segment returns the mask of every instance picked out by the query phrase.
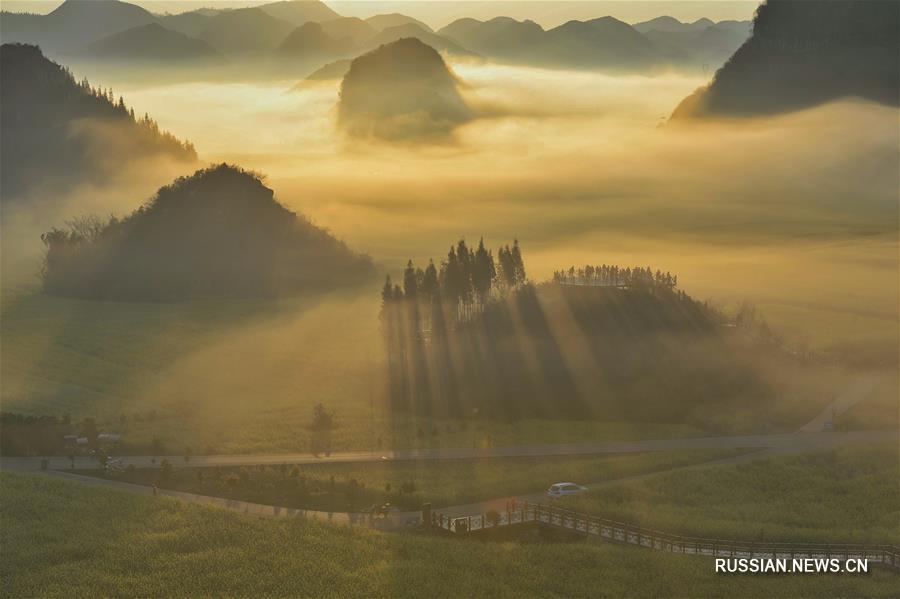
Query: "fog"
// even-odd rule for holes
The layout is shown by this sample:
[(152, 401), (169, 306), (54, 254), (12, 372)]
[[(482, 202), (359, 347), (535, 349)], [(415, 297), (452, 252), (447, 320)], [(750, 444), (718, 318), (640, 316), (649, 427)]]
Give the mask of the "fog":
[[(484, 236), (491, 246), (517, 235), (526, 249), (532, 278), (543, 279), (561, 265), (592, 261), (648, 262), (681, 273), (686, 289), (701, 296), (797, 302), (859, 310), (858, 282), (896, 280), (897, 184), (897, 134), (895, 110), (852, 100), (773, 118), (685, 126), (665, 124), (672, 107), (704, 81), (680, 75), (612, 77), (600, 74), (481, 65), (455, 64), (467, 102), (480, 110), (483, 117), (457, 130), (453, 143), (411, 146), (350, 142), (335, 127), (338, 84), (316, 83), (291, 91), (294, 83), (217, 85), (187, 84), (124, 91), (138, 110), (154, 114), (164, 127), (195, 142), (204, 161), (231, 160), (266, 174), (281, 200), (393, 269), (408, 258), (440, 257), (454, 238)], [(882, 316), (896, 316), (896, 285), (865, 289), (868, 308)], [(842, 265), (852, 269), (856, 284), (841, 284)], [(828, 291), (809, 293), (812, 284)]]
[[(587, 262), (648, 262), (681, 274), (686, 289), (701, 296), (801, 302), (811, 283), (837, 287), (833, 294), (813, 293), (805, 301), (859, 309), (853, 284), (841, 289), (839, 264), (852, 265), (855, 280), (896, 278), (897, 188), (897, 134), (895, 110), (851, 101), (766, 119), (686, 125), (666, 124), (666, 119), (679, 100), (703, 83), (702, 79), (675, 74), (650, 77), (544, 70), (491, 65), (453, 64), (467, 102), (483, 116), (458, 130), (451, 143), (411, 146), (355, 142), (342, 137), (335, 125), (338, 82), (295, 86), (296, 82), (212, 84), (190, 83), (131, 88), (112, 82), (139, 114), (149, 112), (164, 128), (196, 144), (202, 162), (230, 161), (265, 174), (280, 200), (368, 254), (389, 270), (410, 259), (439, 258), (455, 238), (485, 236), (489, 246), (518, 236), (526, 249), (532, 277), (542, 279), (564, 264)], [(50, 213), (5, 215), (6, 225), (21, 217), (42, 231), (82, 212), (125, 212), (133, 209), (185, 167), (155, 165), (126, 172), (106, 186), (76, 190)], [(896, 315), (895, 287), (880, 285), (880, 293), (865, 293), (875, 313)], [(11, 228), (17, 240), (25, 227)]]
[[(395, 274), (410, 257), (421, 265), (441, 258), (455, 239), (483, 237), (491, 249), (519, 238), (530, 278), (543, 281), (556, 269), (584, 263), (647, 265), (678, 274), (679, 286), (693, 296), (727, 306), (752, 301), (777, 331), (796, 343), (822, 348), (845, 346), (896, 350), (898, 291), (898, 138), (895, 110), (850, 100), (798, 113), (748, 121), (667, 124), (666, 119), (678, 102), (705, 81), (681, 75), (623, 76), (456, 63), (464, 97), (482, 116), (456, 130), (452, 140), (432, 145), (365, 143), (347, 139), (336, 130), (337, 82), (296, 86), (297, 80), (268, 83), (193, 83), (132, 87), (126, 82), (108, 81), (140, 115), (147, 111), (167, 130), (196, 144), (202, 163), (230, 161), (265, 174), (280, 201), (374, 258), (380, 272)], [(135, 318), (155, 332), (132, 361), (151, 360), (153, 376), (141, 374), (140, 385), (128, 374), (95, 383), (112, 407), (123, 394), (138, 408), (212, 399), (205, 417), (210, 431), (240, 423), (262, 438), (270, 434), (273, 413), (288, 426), (305, 418), (311, 401), (323, 400), (337, 407), (381, 391), (382, 359), (378, 329), (378, 288), (360, 292), (237, 308), (240, 317), (211, 317), (210, 307), (168, 308), (148, 319), (144, 306), (110, 307), (123, 322)], [(22, 309), (8, 299), (10, 290), (37, 289), (41, 232), (83, 212), (123, 214), (135, 209), (183, 168), (156, 164), (139, 166), (106, 185), (81, 188), (41, 208), (4, 208), (3, 228), (5, 315)], [(7, 400), (63, 394), (57, 386), (34, 383), (34, 372), (61, 333), (48, 330), (27, 333), (27, 349), (4, 367)], [(237, 408), (253, 389), (271, 398), (270, 411), (261, 414)], [(190, 332), (174, 354), (164, 347)], [(109, 333), (111, 346), (131, 338)], [(78, 404), (78, 393), (64, 396), (68, 406)]]

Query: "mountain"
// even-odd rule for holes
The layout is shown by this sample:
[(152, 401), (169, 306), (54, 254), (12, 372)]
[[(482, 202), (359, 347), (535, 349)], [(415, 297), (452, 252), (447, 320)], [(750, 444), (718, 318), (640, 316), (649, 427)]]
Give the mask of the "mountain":
[(172, 14), (162, 15), (158, 17), (159, 22), (166, 28), (183, 34), (190, 37), (197, 37), (201, 35), (209, 25), (210, 18), (222, 11), (214, 11), (199, 9), (198, 10), (176, 14)]
[(105, 37), (86, 46), (75, 54), (80, 57), (112, 61), (143, 62), (165, 61), (192, 62), (202, 61), (217, 62), (222, 60), (221, 55), (205, 42), (165, 28), (156, 22)]
[(388, 28), (393, 27), (410, 24), (416, 25), (426, 31), (432, 31), (431, 27), (421, 21), (399, 13), (392, 13), (388, 14), (378, 14), (364, 20), (377, 31), (381, 31)]
[(900, 65), (897, 49), (900, 45), (900, 3), (889, 0), (809, 0), (801, 2), (790, 0), (769, 0), (759, 7), (755, 16), (752, 35), (717, 73), (709, 86), (700, 89), (680, 103), (672, 115), (673, 119), (709, 116), (748, 116), (770, 114), (801, 109), (845, 97), (857, 97), (893, 106), (900, 104)]
[(682, 22), (670, 16), (662, 16), (646, 21), (637, 23), (633, 25), (634, 29), (642, 33), (646, 33), (650, 31), (680, 32), (692, 29), (690, 25)]
[(413, 23), (402, 25), (387, 27), (365, 43), (366, 48), (372, 49), (406, 38), (415, 38), (437, 51), (461, 57), (472, 57), (476, 55), (452, 40), (425, 29)]
[(336, 39), (326, 34), (322, 25), (318, 23), (309, 22), (297, 28), (289, 34), (282, 44), (276, 49), (276, 53), (281, 57), (323, 60), (328, 60), (351, 53), (355, 46), (351, 39), (344, 37), (340, 39)]
[(484, 55), (504, 59), (515, 59), (521, 57), (528, 49), (542, 42), (545, 32), (541, 26), (531, 20), (517, 21), (508, 17), (498, 17), (485, 22), (469, 18), (459, 19), (439, 30), (439, 34), (455, 41), (464, 47)]
[(396, 140), (447, 136), (457, 126), (471, 119), (473, 115), (458, 92), (458, 82), (436, 50), (416, 38), (404, 38), (378, 48), (353, 60), (342, 82), (338, 115), (340, 125), (353, 136)]
[(62, 52), (76, 50), (100, 38), (140, 26), (157, 22), (156, 17), (141, 7), (117, 0), (66, 0), (47, 15), (18, 14), (3, 12), (0, 18), (0, 36), (4, 43), (20, 42), (39, 45), (47, 52)]
[(296, 27), (293, 23), (273, 16), (259, 8), (244, 8), (224, 11), (211, 17), (206, 29), (198, 37), (226, 56), (233, 55), (262, 54), (270, 52), (280, 45)]
[(700, 29), (695, 28), (690, 24), (684, 24), (686, 28), (679, 30), (649, 30), (643, 35), (672, 56), (681, 56), (684, 62), (700, 65), (720, 66), (738, 49), (749, 36), (751, 28), (750, 21), (724, 21), (719, 24), (713, 24)]
[(342, 18), (321, 22), (320, 24), (323, 30), (328, 36), (337, 40), (346, 38), (352, 41), (355, 45), (359, 46), (375, 36), (379, 32), (375, 28), (365, 21), (355, 17), (342, 17)]
[(343, 59), (331, 62), (318, 69), (306, 77), (305, 81), (327, 81), (343, 79), (349, 70), (352, 63), (352, 59)]
[(265, 297), (323, 290), (361, 282), (373, 273), (371, 261), (279, 203), (257, 175), (225, 163), (201, 170), (160, 189), (148, 203), (122, 219), (112, 218), (105, 222), (86, 218), (90, 226), (70, 226), (68, 230), (55, 229), (42, 236), (48, 250), (43, 280), (46, 293), (91, 299), (137, 301), (177, 301), (196, 298)]
[(116, 103), (109, 92), (93, 88), (85, 81), (77, 83), (69, 71), (44, 57), (39, 48), (30, 45), (4, 44), (0, 49), (0, 166), (3, 174), (2, 196), (4, 200), (27, 197), (38, 186), (54, 191), (85, 181), (101, 180), (130, 161), (153, 157), (163, 157), (188, 162), (196, 161), (197, 157), (193, 147), (160, 130), (149, 117), (137, 120), (121, 99)]
[(322, 22), (337, 19), (342, 17), (322, 2), (315, 0), (288, 0), (258, 6), (261, 10), (274, 17), (291, 23), (295, 26), (300, 26), (307, 22)]
[(538, 63), (564, 64), (570, 66), (594, 68), (598, 67), (615, 68), (641, 68), (664, 62), (665, 58), (656, 46), (639, 32), (626, 23), (610, 17), (603, 17), (587, 21), (571, 21), (547, 31), (541, 43), (525, 52), (525, 56)]
[(608, 16), (588, 21), (571, 21), (546, 31), (532, 21), (517, 21), (508, 17), (499, 17), (484, 22), (473, 19), (460, 19), (441, 29), (439, 33), (482, 55), (513, 63), (566, 68), (642, 69), (678, 62), (679, 54), (656, 45), (628, 24)]

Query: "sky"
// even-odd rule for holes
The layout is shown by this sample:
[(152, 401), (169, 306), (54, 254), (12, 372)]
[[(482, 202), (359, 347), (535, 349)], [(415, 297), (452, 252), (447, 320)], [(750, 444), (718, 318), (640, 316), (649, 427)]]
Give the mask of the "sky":
[[(526, 1), (518, 0), (457, 0), (453, 1), (435, 0), (334, 0), (325, 2), (341, 15), (364, 17), (382, 13), (399, 12), (421, 19), (433, 27), (441, 27), (463, 16), (485, 19), (501, 16), (534, 20), (545, 27), (552, 27), (572, 19), (582, 20), (610, 15), (624, 21), (633, 23), (668, 14), (683, 21), (692, 21), (705, 16), (713, 20), (749, 20), (759, 2), (755, 0), (705, 0), (693, 1), (671, 0), (613, 0), (585, 1), (551, 0)], [(265, 0), (132, 0), (132, 4), (138, 4), (153, 12), (162, 13), (166, 12), (177, 13), (202, 7), (233, 8), (264, 4)], [(60, 0), (0, 0), (0, 6), (5, 11), (47, 13), (60, 4)]]

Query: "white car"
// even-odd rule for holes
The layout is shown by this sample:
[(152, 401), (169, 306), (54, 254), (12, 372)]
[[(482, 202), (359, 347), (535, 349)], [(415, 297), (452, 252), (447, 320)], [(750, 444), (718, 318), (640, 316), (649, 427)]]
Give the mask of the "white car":
[(556, 499), (560, 497), (580, 494), (588, 490), (586, 487), (569, 482), (561, 482), (553, 485), (548, 489), (547, 494), (551, 499)]

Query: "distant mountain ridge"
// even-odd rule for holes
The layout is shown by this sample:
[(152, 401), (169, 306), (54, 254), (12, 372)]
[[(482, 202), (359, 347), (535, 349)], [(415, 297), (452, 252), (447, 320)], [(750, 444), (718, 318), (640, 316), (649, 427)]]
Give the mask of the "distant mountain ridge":
[(78, 84), (68, 70), (44, 57), (36, 46), (4, 43), (0, 49), (0, 167), (3, 173), (2, 199), (27, 199), (30, 190), (38, 185), (48, 188), (65, 186), (102, 177), (134, 160), (156, 157), (163, 157), (186, 162), (196, 161), (197, 155), (192, 145), (162, 131), (150, 117), (137, 118), (120, 97), (117, 102), (111, 91), (94, 88), (85, 80)]
[(726, 59), (746, 38), (750, 27), (743, 29), (731, 22), (721, 24), (723, 33), (715, 41), (703, 39), (705, 31), (721, 27), (704, 18), (688, 25), (670, 17), (662, 17), (632, 26), (611, 17), (605, 17), (584, 21), (570, 21), (547, 31), (533, 21), (517, 21), (508, 17), (498, 17), (487, 21), (465, 18), (459, 19), (441, 29), (439, 33), (484, 56), (509, 62), (551, 67), (637, 70), (676, 65), (699, 65)]
[[(274, 54), (300, 61), (300, 68), (322, 67), (321, 62), (357, 56), (402, 38), (415, 37), (439, 51), (460, 57), (478, 56), (510, 63), (545, 67), (637, 71), (683, 66), (695, 67), (719, 64), (743, 42), (748, 30), (732, 23), (715, 23), (705, 18), (686, 24), (665, 16), (632, 26), (611, 17), (568, 22), (546, 31), (535, 22), (499, 17), (485, 22), (463, 17), (436, 32), (421, 21), (400, 13), (380, 14), (364, 19), (342, 16), (318, 0), (290, 0), (240, 8), (213, 9), (203, 8), (178, 14), (153, 15), (142, 8), (120, 0), (67, 0), (46, 16), (1, 13), (0, 34), (6, 40), (38, 44), (52, 55), (108, 60), (176, 61), (180, 58), (208, 53), (201, 46), (148, 26), (152, 24), (202, 42), (229, 60), (264, 59)], [(318, 23), (323, 30), (301, 29), (308, 23)], [(170, 46), (164, 50), (153, 44)]]
[(230, 55), (263, 54), (271, 52), (297, 27), (293, 23), (273, 16), (260, 8), (243, 8), (222, 12), (211, 17), (206, 28), (198, 37), (226, 56)]
[(309, 22), (293, 30), (276, 50), (279, 56), (286, 58), (295, 58), (329, 60), (348, 55), (355, 49), (355, 42), (350, 38), (344, 37), (336, 39), (328, 35), (320, 23)]
[[(237, 52), (277, 46), (292, 29), (305, 23), (332, 20), (342, 17), (318, 0), (291, 0), (266, 4), (249, 9), (200, 9), (174, 15), (155, 15), (136, 5), (119, 0), (66, 0), (47, 15), (23, 14), (4, 12), (0, 15), (0, 35), (5, 43), (17, 42), (39, 45), (47, 52), (64, 54), (81, 51), (98, 40), (129, 30), (154, 23), (187, 36), (205, 40), (222, 53)], [(230, 40), (235, 42), (236, 48), (224, 48), (222, 44)], [(266, 36), (279, 39), (265, 40)], [(253, 11), (241, 15), (244, 10)]]
[(151, 23), (108, 36), (89, 44), (76, 53), (77, 56), (118, 61), (186, 61), (191, 62), (200, 61), (217, 62), (222, 60), (221, 54), (205, 42), (168, 29), (157, 23)]
[(771, 114), (806, 108), (843, 97), (857, 97), (892, 106), (900, 105), (900, 60), (897, 55), (900, 44), (900, 3), (890, 0), (808, 0), (801, 2), (789, 0), (768, 0), (759, 7), (753, 25), (753, 34), (715, 75), (709, 86), (700, 89), (680, 103), (672, 115), (673, 119), (712, 116), (749, 116)]
[(56, 52), (76, 50), (103, 37), (141, 26), (157, 22), (156, 17), (141, 7), (118, 0), (65, 0), (61, 5), (47, 15), (23, 15), (3, 12), (0, 16), (0, 36), (4, 43), (19, 42), (40, 45), (45, 51)]

